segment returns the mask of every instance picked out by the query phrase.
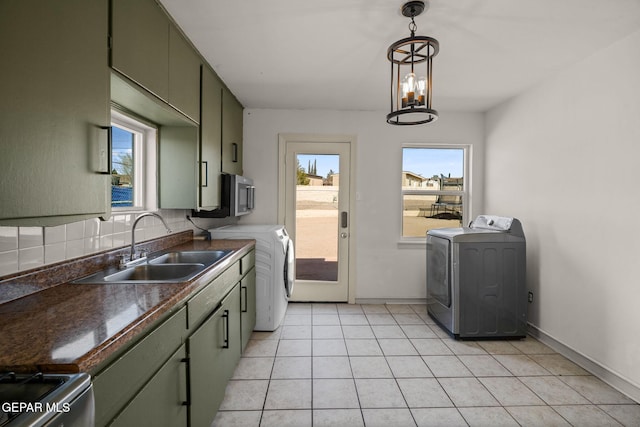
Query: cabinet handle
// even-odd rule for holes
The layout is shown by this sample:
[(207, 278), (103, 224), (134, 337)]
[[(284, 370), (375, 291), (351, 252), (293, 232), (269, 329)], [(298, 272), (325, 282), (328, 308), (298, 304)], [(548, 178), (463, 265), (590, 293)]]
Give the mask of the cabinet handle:
[(180, 362), (185, 364), (186, 380), (186, 400), (182, 402), (183, 407), (184, 406), (190, 406), (191, 404), (191, 397), (190, 374), (190, 358), (181, 358)]
[(203, 180), (201, 176), (201, 183), (202, 181), (201, 187), (208, 187), (208, 161), (201, 161), (201, 163), (204, 167), (204, 178)]
[(237, 161), (238, 163), (238, 144), (236, 143), (232, 143), (232, 162), (236, 163)]
[(229, 347), (229, 310), (224, 310), (224, 312), (222, 316), (225, 330), (224, 333), (224, 343), (222, 348), (228, 349)]
[(247, 286), (241, 286), (241, 290), (245, 291), (244, 292), (244, 297), (243, 295), (242, 299), (244, 303), (244, 307), (242, 308), (242, 312), (244, 313), (248, 312), (248, 290)]
[(100, 126), (99, 129), (105, 131), (106, 137), (106, 144), (99, 142), (98, 153), (99, 162), (96, 166), (96, 172), (101, 174), (110, 175), (112, 170), (112, 126)]

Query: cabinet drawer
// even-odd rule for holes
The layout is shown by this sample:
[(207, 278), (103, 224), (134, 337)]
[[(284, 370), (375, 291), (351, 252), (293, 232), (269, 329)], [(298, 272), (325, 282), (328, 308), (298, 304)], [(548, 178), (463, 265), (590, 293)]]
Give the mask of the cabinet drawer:
[(181, 345), (185, 334), (186, 316), (186, 308), (182, 308), (97, 375), (93, 378), (93, 383), (95, 399), (95, 408), (96, 426), (105, 425), (145, 384), (176, 350)]
[(188, 329), (192, 331), (219, 305), (222, 299), (228, 292), (240, 279), (240, 262), (237, 262), (232, 265), (219, 276), (211, 282), (195, 296), (187, 302), (188, 316)]
[(240, 263), (240, 275), (243, 276), (247, 274), (255, 265), (255, 251), (253, 250), (247, 254), (243, 257), (241, 258)]

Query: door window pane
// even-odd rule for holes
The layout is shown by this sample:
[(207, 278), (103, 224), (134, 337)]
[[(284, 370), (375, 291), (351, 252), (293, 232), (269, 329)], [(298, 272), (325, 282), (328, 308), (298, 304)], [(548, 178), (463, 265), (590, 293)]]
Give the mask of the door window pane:
[(297, 159), (296, 214), (296, 238), (295, 245), (296, 267), (296, 279), (324, 281), (338, 281), (338, 225), (339, 155), (316, 155), (298, 154)]

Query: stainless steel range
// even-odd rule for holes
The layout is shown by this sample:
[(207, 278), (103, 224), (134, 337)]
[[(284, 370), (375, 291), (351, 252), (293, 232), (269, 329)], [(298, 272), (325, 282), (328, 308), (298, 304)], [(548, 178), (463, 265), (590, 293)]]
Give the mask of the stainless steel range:
[(0, 373), (0, 427), (46, 426), (51, 427), (93, 427), (95, 423), (94, 416), (94, 399), (90, 376), (84, 373), (72, 374), (17, 374), (13, 372)]

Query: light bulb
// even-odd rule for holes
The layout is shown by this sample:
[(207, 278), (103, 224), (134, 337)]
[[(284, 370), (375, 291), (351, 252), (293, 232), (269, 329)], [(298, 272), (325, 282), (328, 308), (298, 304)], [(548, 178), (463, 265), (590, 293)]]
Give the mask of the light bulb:
[(403, 79), (402, 85), (403, 97), (403, 107), (408, 106), (413, 106), (415, 103), (416, 81), (416, 77), (414, 73), (408, 73)]
[(426, 93), (427, 82), (425, 77), (420, 77), (417, 82), (417, 85), (418, 105), (425, 105), (426, 95), (425, 97)]

